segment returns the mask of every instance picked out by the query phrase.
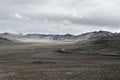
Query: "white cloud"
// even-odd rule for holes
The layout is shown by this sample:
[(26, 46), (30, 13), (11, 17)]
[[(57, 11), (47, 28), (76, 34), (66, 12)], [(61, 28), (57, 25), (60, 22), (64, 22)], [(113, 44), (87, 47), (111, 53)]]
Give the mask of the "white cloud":
[(60, 33), (74, 33), (72, 34), (80, 33), (88, 31), (97, 30), (97, 29), (100, 30), (100, 29), (113, 31), (118, 31), (120, 30), (116, 30), (120, 28), (120, 0), (28, 0), (0, 0), (0, 23), (0, 28), (1, 30), (4, 26), (4, 30), (2, 31), (8, 30), (22, 32), (34, 32), (57, 33), (57, 31)]
[(10, 14), (11, 17), (14, 17), (18, 19), (23, 20), (24, 19), (23, 16), (22, 16), (18, 13), (13, 13), (15, 14)]
[(62, 24), (63, 22), (63, 24), (68, 26), (72, 25), (72, 22), (68, 20), (63, 20)]
[(82, 18), (83, 16), (74, 12), (72, 12), (73, 17), (78, 18)]
[(16, 13), (9, 14), (11, 15), (9, 16), (14, 17), (20, 20), (29, 20), (30, 18), (22, 16), (22, 15), (16, 12)]

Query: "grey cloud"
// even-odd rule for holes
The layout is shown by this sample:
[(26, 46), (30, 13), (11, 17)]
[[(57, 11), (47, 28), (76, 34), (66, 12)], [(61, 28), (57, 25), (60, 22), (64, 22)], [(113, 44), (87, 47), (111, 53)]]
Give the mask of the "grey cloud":
[[(98, 29), (108, 30), (112, 31), (114, 28), (114, 31), (118, 31), (118, 30), (120, 27), (120, 4), (119, 6), (120, 2), (119, 0), (0, 0), (0, 28), (2, 31), (6, 31), (10, 30), (11, 31), (24, 32), (22, 33), (29, 32), (40, 32), (38, 31), (45, 33), (57, 33), (55, 29), (59, 29), (59, 33), (68, 33), (66, 32), (73, 33), (73, 34), (77, 32), (79, 33), (89, 31), (90, 29), (90, 31)], [(20, 29), (18, 28), (21, 27)]]

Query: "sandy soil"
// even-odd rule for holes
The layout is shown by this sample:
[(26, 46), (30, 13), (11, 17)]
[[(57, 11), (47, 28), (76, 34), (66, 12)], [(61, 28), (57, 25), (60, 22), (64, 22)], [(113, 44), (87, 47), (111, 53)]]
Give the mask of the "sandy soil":
[(5, 79), (3, 78), (7, 76), (6, 72), (2, 69), (0, 69), (0, 80), (1, 80)]
[(33, 43), (15, 44), (4, 44), (0, 45), (0, 77), (1, 79), (4, 78), (3, 80), (120, 80), (120, 57), (115, 56), (111, 56), (93, 55), (87, 55), (72, 53), (73, 54), (65, 53), (58, 53), (57, 50), (60, 49), (68, 47), (70, 47), (74, 44), (70, 42), (69, 43), (63, 42), (42, 42), (40, 43)]

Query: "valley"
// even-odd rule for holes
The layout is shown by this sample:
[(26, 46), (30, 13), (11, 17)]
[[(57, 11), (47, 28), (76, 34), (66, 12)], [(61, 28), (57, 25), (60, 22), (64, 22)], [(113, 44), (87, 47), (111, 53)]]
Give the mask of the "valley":
[[(119, 55), (113, 56), (111, 53), (108, 53), (110, 49), (113, 49), (109, 52), (111, 52), (115, 55), (115, 51), (119, 52), (119, 43), (115, 41), (119, 41), (119, 37), (118, 39), (117, 36), (111, 37), (107, 36), (109, 37), (100, 38), (96, 37), (81, 41), (76, 41), (78, 42), (73, 41), (47, 40), (41, 40), (37, 39), (37, 41), (33, 39), (29, 41), (18, 41), (18, 36), (16, 42), (16, 38), (13, 39), (9, 37), (3, 37), (6, 39), (1, 39), (0, 50), (0, 80), (119, 80), (120, 78), (120, 59)], [(111, 43), (115, 43), (116, 44), (108, 47), (104, 46), (105, 45), (111, 45)], [(108, 55), (101, 54), (106, 51)], [(59, 52), (62, 48), (63, 52)], [(104, 43), (107, 39), (108, 41)], [(101, 50), (105, 49), (105, 51)], [(69, 52), (69, 51), (73, 51), (71, 52), (73, 53)], [(112, 47), (117, 46), (114, 48)], [(68, 51), (67, 53), (66, 50), (68, 50)], [(114, 50), (113, 52), (111, 51)], [(98, 54), (93, 54), (96, 53)]]

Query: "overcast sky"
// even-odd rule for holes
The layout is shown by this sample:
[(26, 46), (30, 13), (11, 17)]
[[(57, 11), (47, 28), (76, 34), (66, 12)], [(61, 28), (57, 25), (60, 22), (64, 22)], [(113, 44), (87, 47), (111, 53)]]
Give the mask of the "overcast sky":
[(6, 32), (25, 33), (41, 33), (60, 34), (68, 33), (73, 34), (80, 34), (85, 32), (92, 31), (105, 30), (115, 32), (120, 32), (120, 0), (0, 0), (0, 32)]

